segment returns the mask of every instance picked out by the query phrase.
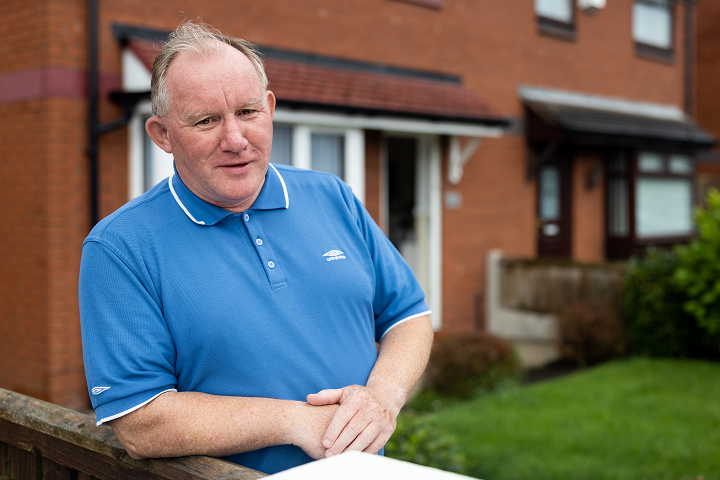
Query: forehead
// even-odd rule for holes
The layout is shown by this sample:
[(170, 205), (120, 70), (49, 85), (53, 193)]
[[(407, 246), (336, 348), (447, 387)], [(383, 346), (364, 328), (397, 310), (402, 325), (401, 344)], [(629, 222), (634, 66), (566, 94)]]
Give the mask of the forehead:
[(242, 102), (261, 97), (261, 85), (256, 71), (250, 60), (243, 53), (228, 45), (222, 43), (217, 52), (202, 54), (190, 51), (182, 52), (176, 57), (167, 70), (166, 78), (168, 93), (171, 99), (171, 111), (177, 107), (182, 109), (190, 103), (225, 102)]

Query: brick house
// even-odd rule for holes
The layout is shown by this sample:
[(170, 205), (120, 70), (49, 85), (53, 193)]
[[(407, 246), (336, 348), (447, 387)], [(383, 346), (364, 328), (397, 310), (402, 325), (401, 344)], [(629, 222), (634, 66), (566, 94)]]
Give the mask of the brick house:
[[(183, 19), (201, 18), (224, 32), (258, 43), (266, 59), (270, 85), (278, 99), (272, 161), (335, 172), (348, 183), (412, 265), (426, 291), (437, 330), (452, 333), (482, 328), (485, 253), (496, 247), (513, 256), (557, 256), (588, 262), (625, 257), (649, 244), (689, 239), (695, 156), (713, 144), (713, 138), (691, 121), (692, 93), (692, 1), (665, 0), (551, 0), (345, 0), (269, 0), (262, 2), (124, 0), (2, 2), (0, 15), (6, 20), (0, 30), (0, 109), (8, 120), (0, 128), (0, 150), (7, 160), (0, 165), (0, 210), (4, 219), (0, 233), (0, 386), (77, 408), (88, 405), (80, 348), (77, 291), (80, 246), (94, 217), (105, 216), (167, 175), (171, 162), (148, 141), (141, 126), (149, 114), (149, 68), (158, 41)], [(90, 92), (97, 90), (99, 127), (88, 133), (94, 115)], [(91, 46), (98, 46), (97, 63), (88, 61)], [(93, 40), (90, 18), (96, 18), (97, 42)], [(85, 79), (96, 66), (98, 83)], [(98, 157), (94, 169), (87, 155)], [(99, 6), (92, 16), (87, 4)]]

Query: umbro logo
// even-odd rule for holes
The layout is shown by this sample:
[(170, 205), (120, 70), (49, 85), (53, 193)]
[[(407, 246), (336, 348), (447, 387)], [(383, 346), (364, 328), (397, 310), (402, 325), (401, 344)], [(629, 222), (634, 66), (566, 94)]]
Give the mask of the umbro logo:
[(327, 262), (335, 260), (345, 259), (344, 252), (343, 252), (339, 250), (332, 250), (322, 255), (327, 258)]
[(103, 392), (111, 388), (112, 387), (94, 387), (91, 391), (93, 395), (98, 395)]

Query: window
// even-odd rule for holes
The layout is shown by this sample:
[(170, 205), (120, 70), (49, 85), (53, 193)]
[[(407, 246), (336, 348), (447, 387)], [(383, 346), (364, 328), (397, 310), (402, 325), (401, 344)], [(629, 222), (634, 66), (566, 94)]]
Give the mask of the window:
[(607, 158), (606, 171), (607, 225), (607, 253), (609, 258), (625, 258), (634, 253), (640, 253), (649, 245), (667, 245), (689, 239), (693, 232), (692, 217), (693, 199), (694, 159), (688, 155), (647, 151), (636, 152), (634, 160), (627, 151), (615, 151)]
[(352, 188), (355, 195), (363, 201), (365, 187), (364, 164), (364, 132), (359, 129), (346, 129), (311, 125), (280, 123), (274, 123), (273, 140), (270, 163), (291, 165), (300, 168), (317, 170), (334, 174), (341, 178)]
[(535, 0), (535, 10), (538, 21), (538, 28), (540, 32), (566, 39), (575, 39), (574, 11), (573, 0)]
[(636, 183), (636, 236), (640, 238), (689, 235), (692, 231), (692, 199), (693, 195), (692, 176), (693, 171), (692, 162), (689, 157), (681, 155), (665, 155), (649, 152), (639, 152), (638, 157), (638, 171)]
[(671, 0), (635, 0), (633, 7), (632, 27), (633, 37), (636, 43), (636, 51), (642, 55), (658, 57), (662, 59), (672, 59), (673, 35), (672, 20), (673, 20)]

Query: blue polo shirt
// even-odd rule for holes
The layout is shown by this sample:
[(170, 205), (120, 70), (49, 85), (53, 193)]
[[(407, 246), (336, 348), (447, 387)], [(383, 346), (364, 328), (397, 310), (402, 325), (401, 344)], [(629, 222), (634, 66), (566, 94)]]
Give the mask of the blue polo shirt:
[[(127, 414), (167, 391), (195, 391), (218, 395), (260, 397), (305, 401), (307, 394), (354, 384), (365, 384), (377, 358), (376, 341), (397, 324), (429, 313), (422, 291), (410, 269), (345, 183), (329, 174), (271, 165), (258, 198), (247, 212), (235, 214), (201, 200), (186, 187), (177, 173), (98, 223), (83, 244), (79, 290), (84, 361), (90, 396), (99, 424)], [(311, 460), (301, 449), (293, 446), (277, 446), (228, 457), (231, 461), (271, 474)]]

